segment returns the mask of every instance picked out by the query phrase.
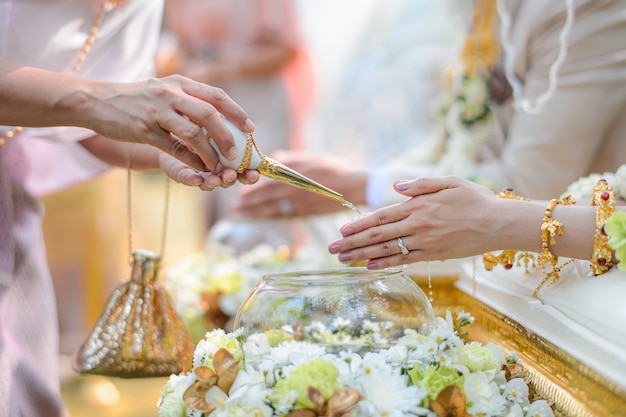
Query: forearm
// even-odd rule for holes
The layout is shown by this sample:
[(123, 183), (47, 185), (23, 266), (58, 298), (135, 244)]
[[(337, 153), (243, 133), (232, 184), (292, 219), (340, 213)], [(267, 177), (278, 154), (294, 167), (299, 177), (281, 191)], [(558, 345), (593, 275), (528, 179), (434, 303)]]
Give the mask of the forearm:
[(87, 81), (70, 75), (56, 73), (29, 67), (21, 67), (0, 60), (0, 124), (11, 126), (26, 126), (31, 127), (54, 126), (75, 126), (86, 127), (86, 118), (83, 113), (85, 109), (81, 97), (87, 85)]
[[(492, 217), (504, 219), (500, 228), (494, 232), (501, 234), (494, 239), (493, 246), (499, 249), (515, 249), (524, 251), (541, 252), (541, 227), (548, 201), (531, 202), (515, 201), (500, 201), (501, 209), (501, 215), (496, 214)], [(563, 234), (555, 237), (556, 243), (550, 246), (550, 250), (553, 255), (582, 259), (590, 259), (593, 251), (595, 227), (595, 207), (587, 205), (559, 205), (553, 209), (551, 218), (562, 223)]]

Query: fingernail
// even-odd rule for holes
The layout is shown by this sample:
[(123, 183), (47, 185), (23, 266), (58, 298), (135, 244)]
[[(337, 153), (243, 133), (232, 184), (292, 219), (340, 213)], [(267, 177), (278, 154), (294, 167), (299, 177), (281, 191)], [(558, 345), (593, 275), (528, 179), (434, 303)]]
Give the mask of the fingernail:
[(340, 251), (340, 246), (337, 244), (332, 244), (328, 247), (329, 253), (334, 254), (339, 253)]
[(236, 158), (238, 152), (236, 147), (234, 146), (230, 148), (229, 148), (227, 152), (227, 159), (232, 160)]
[(378, 265), (376, 261), (371, 261), (367, 263), (366, 268), (370, 270), (378, 269)]
[(338, 258), (340, 262), (348, 262), (352, 260), (352, 254), (349, 252), (346, 252), (339, 254)]
[(244, 124), (245, 129), (247, 132), (251, 132), (255, 130), (255, 126), (253, 122), (249, 119), (246, 119), (245, 123)]
[(395, 185), (397, 186), (395, 186), (398, 191), (405, 191), (409, 189), (409, 184), (406, 182), (400, 182)]
[(222, 172), (223, 170), (223, 165), (221, 163), (217, 163), (215, 170), (215, 174), (218, 174)]
[(353, 228), (348, 226), (348, 227), (343, 228), (341, 231), (343, 237), (346, 237), (352, 235), (354, 232)]

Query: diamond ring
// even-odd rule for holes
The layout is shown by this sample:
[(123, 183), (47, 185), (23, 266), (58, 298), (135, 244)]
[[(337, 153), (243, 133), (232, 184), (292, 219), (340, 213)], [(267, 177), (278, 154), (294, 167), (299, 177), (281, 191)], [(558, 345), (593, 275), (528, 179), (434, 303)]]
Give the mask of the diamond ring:
[(408, 248), (404, 245), (402, 238), (398, 238), (397, 240), (397, 244), (401, 251), (402, 255), (406, 255), (410, 252)]
[(289, 217), (293, 215), (293, 207), (291, 201), (288, 199), (284, 198), (284, 199), (279, 200), (279, 209), (281, 214), (286, 217)]

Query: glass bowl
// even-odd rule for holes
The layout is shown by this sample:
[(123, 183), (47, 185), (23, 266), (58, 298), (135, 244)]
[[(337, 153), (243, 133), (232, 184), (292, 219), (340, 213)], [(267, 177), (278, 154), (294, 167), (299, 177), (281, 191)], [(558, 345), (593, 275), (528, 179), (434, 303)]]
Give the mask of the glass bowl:
[(361, 267), (342, 268), (304, 271), (266, 275), (248, 295), (239, 308), (234, 324), (235, 330), (242, 329), (244, 338), (248, 339), (259, 334), (264, 334), (272, 345), (284, 340), (307, 341), (325, 346), (328, 351), (341, 351), (346, 350), (354, 352), (375, 351), (392, 346), (409, 328), (424, 333), (435, 323), (435, 316), (430, 302), (419, 286), (400, 269), (390, 269), (371, 271)]

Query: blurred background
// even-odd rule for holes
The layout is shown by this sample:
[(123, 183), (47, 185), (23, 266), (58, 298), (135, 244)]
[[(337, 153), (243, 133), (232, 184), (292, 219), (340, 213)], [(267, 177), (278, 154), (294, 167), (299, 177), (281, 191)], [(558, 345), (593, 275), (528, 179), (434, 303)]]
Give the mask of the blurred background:
[[(417, 143), (428, 133), (431, 107), (443, 68), (452, 61), (468, 22), (471, 2), (416, 0), (294, 0), (291, 15), (286, 0), (278, 0), (283, 11), (267, 16), (295, 52), (283, 56), (273, 48), (274, 64), (264, 67), (266, 78), (276, 77), (274, 84), (262, 85), (229, 78), (226, 61), (210, 73), (200, 72), (197, 77), (207, 76), (209, 84), (222, 85), (247, 110), (256, 124), (255, 141), (264, 153), (283, 148), (333, 152), (351, 161), (373, 166), (390, 160), (404, 149)], [(129, 221), (129, 182), (126, 170), (116, 169), (94, 181), (46, 198), (45, 233), (49, 259), (56, 288), (60, 329), (63, 394), (72, 416), (156, 416), (158, 397), (165, 379), (126, 380), (77, 375), (71, 369), (69, 360), (98, 318), (115, 286), (130, 275), (130, 249), (161, 250), (166, 193), (165, 178), (160, 172), (132, 172), (130, 184), (131, 225)], [(219, 27), (254, 28), (253, 20), (261, 18), (252, 1), (218, 0), (168, 0), (162, 49), (158, 64), (162, 74), (171, 71), (171, 54), (184, 51), (190, 65), (176, 65), (194, 74), (193, 59), (213, 55), (227, 58), (235, 51), (244, 51), (250, 56), (245, 42), (258, 35), (240, 30), (236, 38), (220, 39)], [(162, 265), (164, 269), (192, 253), (205, 250), (212, 225), (225, 215), (219, 205), (237, 190), (217, 190), (216, 196), (172, 183), (169, 192), (169, 209)], [(212, 19), (213, 32), (202, 32), (202, 20), (192, 24), (188, 15), (172, 12), (172, 7), (196, 7)], [(286, 102), (278, 102), (277, 85), (284, 87)], [(327, 241), (313, 241), (324, 253)]]

